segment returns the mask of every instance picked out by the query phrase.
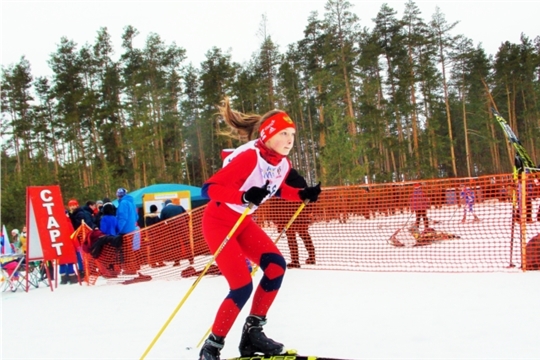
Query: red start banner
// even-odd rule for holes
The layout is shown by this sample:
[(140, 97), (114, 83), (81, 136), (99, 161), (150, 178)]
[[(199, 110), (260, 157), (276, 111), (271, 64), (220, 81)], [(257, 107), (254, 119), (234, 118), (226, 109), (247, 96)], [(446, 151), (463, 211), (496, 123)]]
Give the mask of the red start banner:
[(49, 186), (33, 186), (27, 187), (27, 252), (29, 260), (34, 260), (43, 259), (46, 261), (57, 260), (59, 264), (73, 263), (77, 263), (76, 251), (73, 242), (70, 237), (73, 231), (73, 227), (65, 211), (59, 186), (55, 185)]

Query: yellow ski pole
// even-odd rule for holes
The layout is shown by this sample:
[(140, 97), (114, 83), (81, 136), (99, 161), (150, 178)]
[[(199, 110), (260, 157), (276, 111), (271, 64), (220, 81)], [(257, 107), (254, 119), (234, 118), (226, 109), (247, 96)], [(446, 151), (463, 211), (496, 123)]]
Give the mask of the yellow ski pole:
[(233, 235), (244, 219), (248, 214), (248, 213), (253, 206), (250, 202), (248, 206), (244, 211), (228, 234), (219, 247), (214, 253), (213, 257), (207, 264), (201, 273), (192, 285), (188, 291), (170, 316), (142, 355), (140, 359), (143, 360), (147, 355), (165, 330), (176, 314), (180, 309), (194, 289), (203, 277), (216, 258)]
[[(305, 199), (302, 203), (297, 210), (293, 215), (289, 221), (285, 226), (278, 236), (274, 242), (276, 245), (280, 239), (286, 232), (299, 215), (304, 208), (309, 202), (309, 199)], [(211, 325), (206, 332), (197, 345), (197, 348), (199, 348), (207, 337), (211, 331)], [(257, 264), (253, 269), (251, 273), (252, 278), (253, 277), (257, 271), (259, 267)]]
[[(302, 203), (297, 210), (293, 215), (289, 221), (285, 226), (278, 236), (274, 242), (276, 245), (280, 239), (286, 232), (299, 215), (301, 212), (309, 202), (309, 199), (305, 199)], [(253, 277), (254, 275), (257, 271), (259, 267), (257, 264), (253, 269), (251, 273)]]

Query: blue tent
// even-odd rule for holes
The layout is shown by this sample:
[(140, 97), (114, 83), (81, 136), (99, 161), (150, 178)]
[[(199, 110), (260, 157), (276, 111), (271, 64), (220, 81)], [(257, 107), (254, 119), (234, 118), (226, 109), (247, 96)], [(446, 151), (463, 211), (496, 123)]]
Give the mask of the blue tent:
[[(181, 184), (155, 184), (127, 193), (134, 198), (135, 206), (139, 208), (142, 207), (143, 201), (143, 195), (150, 193), (174, 192), (179, 191), (190, 191), (191, 197), (191, 204), (192, 208), (197, 208), (195, 207), (201, 206), (207, 203), (209, 200), (201, 196), (201, 188), (193, 186)], [(114, 200), (113, 204), (118, 207), (118, 200)]]

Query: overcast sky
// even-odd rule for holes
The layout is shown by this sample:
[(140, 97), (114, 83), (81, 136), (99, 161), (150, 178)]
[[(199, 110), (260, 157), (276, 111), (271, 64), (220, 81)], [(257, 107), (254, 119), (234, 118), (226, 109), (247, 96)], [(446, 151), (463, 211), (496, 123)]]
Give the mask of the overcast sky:
[[(268, 32), (281, 51), (285, 52), (288, 45), (302, 39), (309, 14), (317, 10), (321, 19), (326, 1), (278, 0), (222, 0), (218, 1), (192, 0), (149, 1), (123, 0), (72, 0), (68, 1), (34, 0), (1, 0), (1, 53), (3, 66), (17, 63), (24, 54), (30, 62), (33, 76), (51, 75), (47, 61), (56, 50), (62, 36), (74, 41), (80, 46), (86, 43), (94, 44), (98, 29), (106, 27), (111, 35), (116, 56), (122, 54), (121, 37), (125, 26), (132, 25), (140, 32), (136, 46), (142, 48), (149, 33), (157, 33), (167, 45), (175, 43), (187, 51), (187, 62), (192, 62), (197, 68), (204, 59), (206, 52), (215, 46), (232, 53), (232, 60), (241, 63), (248, 60), (260, 46), (261, 38), (258, 34), (262, 16), (266, 14), (268, 21)], [(428, 22), (438, 6), (448, 22), (461, 21), (452, 33), (463, 34), (473, 40), (475, 45), (481, 43), (488, 54), (495, 54), (501, 43), (507, 41), (518, 43), (522, 32), (532, 39), (540, 35), (538, 16), (540, 12), (540, 1), (484, 1), (427, 1), (417, 0), (417, 4), (422, 12), (423, 19)], [(362, 26), (373, 28), (373, 22), (384, 1), (358, 1), (350, 0)], [(385, 1), (402, 16), (406, 1)]]

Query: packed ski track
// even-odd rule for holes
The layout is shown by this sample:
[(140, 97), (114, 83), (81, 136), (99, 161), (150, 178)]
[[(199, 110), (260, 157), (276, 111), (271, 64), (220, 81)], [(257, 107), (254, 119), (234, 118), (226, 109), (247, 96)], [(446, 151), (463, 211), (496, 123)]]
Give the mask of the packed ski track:
[[(383, 359), (428, 358), (432, 359), (509, 358), (538, 358), (540, 351), (540, 306), (540, 272), (522, 272), (517, 269), (471, 273), (395, 271), (371, 271), (366, 262), (397, 262), (402, 251), (426, 252), (443, 251), (453, 252), (452, 244), (480, 243), (485, 239), (507, 242), (509, 237), (511, 204), (486, 201), (475, 205), (475, 211), (480, 218), (488, 214), (492, 217), (479, 223), (471, 222), (461, 223), (462, 210), (449, 205), (428, 212), (429, 219), (440, 221), (433, 226), (438, 230), (451, 232), (462, 236), (437, 246), (395, 248), (388, 244), (386, 238), (371, 239), (368, 231), (362, 233), (357, 230), (367, 226), (390, 237), (397, 229), (415, 221), (408, 213), (376, 217), (370, 220), (352, 216), (345, 224), (337, 221), (318, 223), (313, 227), (324, 227), (327, 234), (333, 227), (350, 228), (347, 234), (359, 234), (354, 240), (358, 242), (371, 242), (379, 248), (382, 255), (364, 254), (355, 249), (354, 242), (345, 242), (348, 256), (338, 259), (318, 258), (318, 265), (288, 270), (279, 294), (268, 315), (266, 334), (302, 355), (344, 359)], [(100, 279), (95, 286), (62, 285), (53, 292), (43, 287), (27, 292), (2, 292), (2, 341), (1, 358), (9, 359), (139, 359), (192, 285), (195, 278), (174, 280), (155, 280), (127, 285), (112, 285)], [(196, 346), (209, 328), (221, 301), (229, 290), (222, 276), (206, 276), (196, 287), (149, 352), (147, 359), (196, 359), (199, 351)], [(221, 359), (237, 357), (242, 324), (251, 305), (248, 301), (226, 340)], [(535, 234), (540, 231), (540, 223), (527, 224), (528, 231)], [(497, 223), (498, 228), (486, 226), (488, 220)], [(281, 242), (282, 249), (287, 258), (286, 242)], [(258, 271), (253, 281), (258, 282), (262, 274)], [(327, 270), (313, 270), (320, 264)], [(363, 271), (350, 271), (354, 267)], [(477, 228), (484, 232), (470, 231)]]

